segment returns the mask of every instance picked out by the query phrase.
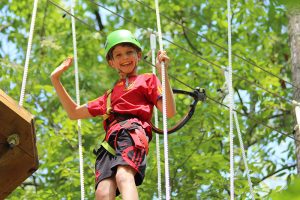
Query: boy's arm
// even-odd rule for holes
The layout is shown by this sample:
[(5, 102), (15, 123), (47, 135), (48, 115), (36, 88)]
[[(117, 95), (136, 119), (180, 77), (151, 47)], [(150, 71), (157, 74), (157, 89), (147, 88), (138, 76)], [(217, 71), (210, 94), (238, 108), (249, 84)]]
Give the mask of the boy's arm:
[[(156, 65), (161, 76), (161, 62), (164, 62), (165, 70), (165, 77), (166, 101), (167, 117), (169, 118), (173, 117), (176, 113), (176, 105), (173, 93), (171, 86), (169, 82), (169, 79), (167, 71), (169, 63), (170, 60), (165, 51), (159, 51), (158, 54), (157, 59), (158, 63)], [(162, 98), (160, 98), (157, 102), (157, 107), (162, 113)]]
[(65, 89), (60, 81), (60, 77), (64, 71), (65, 71), (71, 66), (72, 62), (73, 59), (69, 57), (58, 67), (52, 72), (51, 76), (51, 80), (54, 87), (56, 91), (60, 101), (63, 107), (67, 113), (69, 118), (73, 120), (77, 119), (81, 119), (85, 118), (92, 117), (87, 108), (85, 105), (79, 106), (81, 105), (77, 105), (69, 95)]

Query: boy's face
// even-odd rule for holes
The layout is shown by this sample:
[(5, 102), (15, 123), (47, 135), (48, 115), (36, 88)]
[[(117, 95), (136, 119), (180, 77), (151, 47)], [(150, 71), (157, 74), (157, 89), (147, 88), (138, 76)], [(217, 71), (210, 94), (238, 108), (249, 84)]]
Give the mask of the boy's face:
[(122, 77), (128, 75), (135, 75), (136, 73), (136, 67), (142, 55), (141, 56), (141, 52), (137, 52), (135, 48), (130, 46), (124, 45), (126, 46), (118, 45), (113, 49), (112, 54), (112, 59), (111, 59), (108, 61), (110, 65), (111, 66), (116, 69), (117, 69), (119, 73)]

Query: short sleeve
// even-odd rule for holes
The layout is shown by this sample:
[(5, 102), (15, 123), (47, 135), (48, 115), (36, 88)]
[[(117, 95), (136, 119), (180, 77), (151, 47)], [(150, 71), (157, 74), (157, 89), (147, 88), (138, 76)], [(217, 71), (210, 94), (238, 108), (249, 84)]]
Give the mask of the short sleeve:
[(95, 116), (104, 115), (106, 112), (106, 104), (107, 96), (106, 94), (100, 97), (98, 97), (98, 98), (88, 102), (87, 105), (88, 110), (91, 115), (95, 117)]
[(147, 87), (148, 85), (147, 96), (148, 100), (154, 105), (156, 105), (158, 99), (161, 98), (162, 94), (162, 88), (161, 83), (157, 76), (153, 74), (149, 75), (147, 76), (150, 76), (146, 79)]

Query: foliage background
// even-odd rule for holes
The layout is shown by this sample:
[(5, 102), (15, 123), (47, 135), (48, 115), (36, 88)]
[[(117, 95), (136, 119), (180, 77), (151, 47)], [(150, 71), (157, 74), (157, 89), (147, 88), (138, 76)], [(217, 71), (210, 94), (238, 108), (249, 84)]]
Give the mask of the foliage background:
[[(227, 12), (226, 3), (221, 0), (208, 1), (200, 0), (183, 1), (177, 0), (160, 0), (160, 8), (164, 47), (171, 58), (170, 74), (193, 88), (198, 87), (205, 88), (208, 96), (207, 102), (198, 104), (194, 117), (184, 128), (169, 137), (169, 149), (170, 181), (173, 199), (229, 199), (229, 113), (226, 106), (227, 102), (224, 74), (222, 68), (228, 65), (227, 52)], [(235, 102), (254, 188), (255, 198), (269, 198), (271, 193), (275, 193), (288, 185), (295, 175), (295, 143), (289, 136), (293, 136), (293, 117), (291, 102), (293, 86), (289, 84), (291, 75), (289, 42), (287, 33), (288, 13), (284, 5), (276, 1), (240, 0), (232, 2), (232, 32), (233, 64), (233, 81), (235, 92)], [(7, 199), (80, 199), (80, 188), (76, 122), (69, 120), (60, 105), (49, 78), (50, 73), (66, 57), (73, 54), (71, 23), (71, 17), (48, 0), (39, 0), (36, 24), (24, 105), (36, 118), (37, 142), (40, 164), (39, 170), (12, 193)], [(141, 42), (145, 53), (150, 50), (148, 28), (156, 30), (156, 19), (153, 1), (127, 0), (104, 1), (77, 0), (75, 10), (76, 21), (81, 102), (86, 102), (97, 97), (112, 86), (117, 77), (115, 72), (109, 68), (103, 58), (106, 34), (116, 29), (123, 28), (132, 30)], [(0, 88), (15, 99), (19, 99), (33, 0), (21, 1), (2, 0), (0, 4)], [(94, 157), (91, 150), (103, 139), (102, 123), (100, 117), (82, 121), (86, 199), (94, 199)], [(149, 153), (147, 174), (143, 185), (139, 187), (140, 199), (157, 199), (157, 176), (155, 148), (155, 142), (152, 142)], [(238, 140), (235, 136), (235, 191), (236, 199), (250, 199), (250, 194)], [(191, 101), (181, 96), (176, 96), (178, 115), (168, 123), (173, 124), (187, 111)], [(73, 68), (61, 79), (70, 94), (75, 98), (74, 73)], [(140, 73), (151, 72), (151, 66), (146, 62), (140, 62)], [(175, 79), (171, 78), (172, 87), (192, 90)], [(70, 10), (70, 2), (57, 0), (55, 2), (66, 10)], [(162, 141), (161, 142), (162, 169), (164, 169)], [(101, 23), (97, 20), (97, 16), (101, 17)]]

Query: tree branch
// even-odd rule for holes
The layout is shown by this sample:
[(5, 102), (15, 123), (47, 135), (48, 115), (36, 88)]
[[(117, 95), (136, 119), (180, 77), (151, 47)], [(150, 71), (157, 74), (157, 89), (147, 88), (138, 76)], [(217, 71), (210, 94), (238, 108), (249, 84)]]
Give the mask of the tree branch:
[(97, 22), (99, 29), (99, 31), (102, 31), (104, 28), (101, 17), (97, 10), (94, 10), (94, 13), (96, 17)]
[(256, 183), (258, 184), (263, 181), (272, 176), (278, 173), (287, 169), (294, 168), (295, 168), (297, 164), (292, 164), (294, 165), (286, 166), (282, 167), (282, 168), (275, 171), (271, 173), (264, 177), (258, 182)]
[(248, 114), (246, 107), (244, 105), (243, 101), (237, 88), (236, 87), (234, 88), (238, 95), (240, 101), (242, 105), (242, 109), (244, 113), (244, 114), (248, 116), (249, 112)]
[(267, 118), (262, 120), (263, 121), (268, 121), (268, 120), (276, 118), (287, 115), (287, 114), (291, 114), (291, 111), (290, 110), (286, 110), (285, 112), (279, 114), (273, 115)]
[[(278, 114), (273, 115), (266, 118), (261, 121), (261, 122), (265, 122), (271, 119), (277, 118), (283, 116), (287, 115), (285, 114), (289, 114), (292, 112), (290, 111), (286, 111), (286, 112)], [(255, 128), (261, 123), (256, 122), (252, 125), (254, 126), (252, 126), (248, 129), (247, 134), (248, 135), (252, 138), (253, 138), (252, 136)], [(257, 139), (253, 140), (251, 141), (253, 142), (249, 142), (245, 148), (246, 149), (250, 146), (251, 146), (256, 143), (257, 143)]]
[(192, 43), (188, 37), (186, 32), (184, 24), (186, 22), (182, 22), (182, 26), (181, 26), (183, 31), (183, 35), (186, 40), (188, 44), (193, 50), (195, 52), (200, 55), (203, 55), (202, 52), (199, 51)]

